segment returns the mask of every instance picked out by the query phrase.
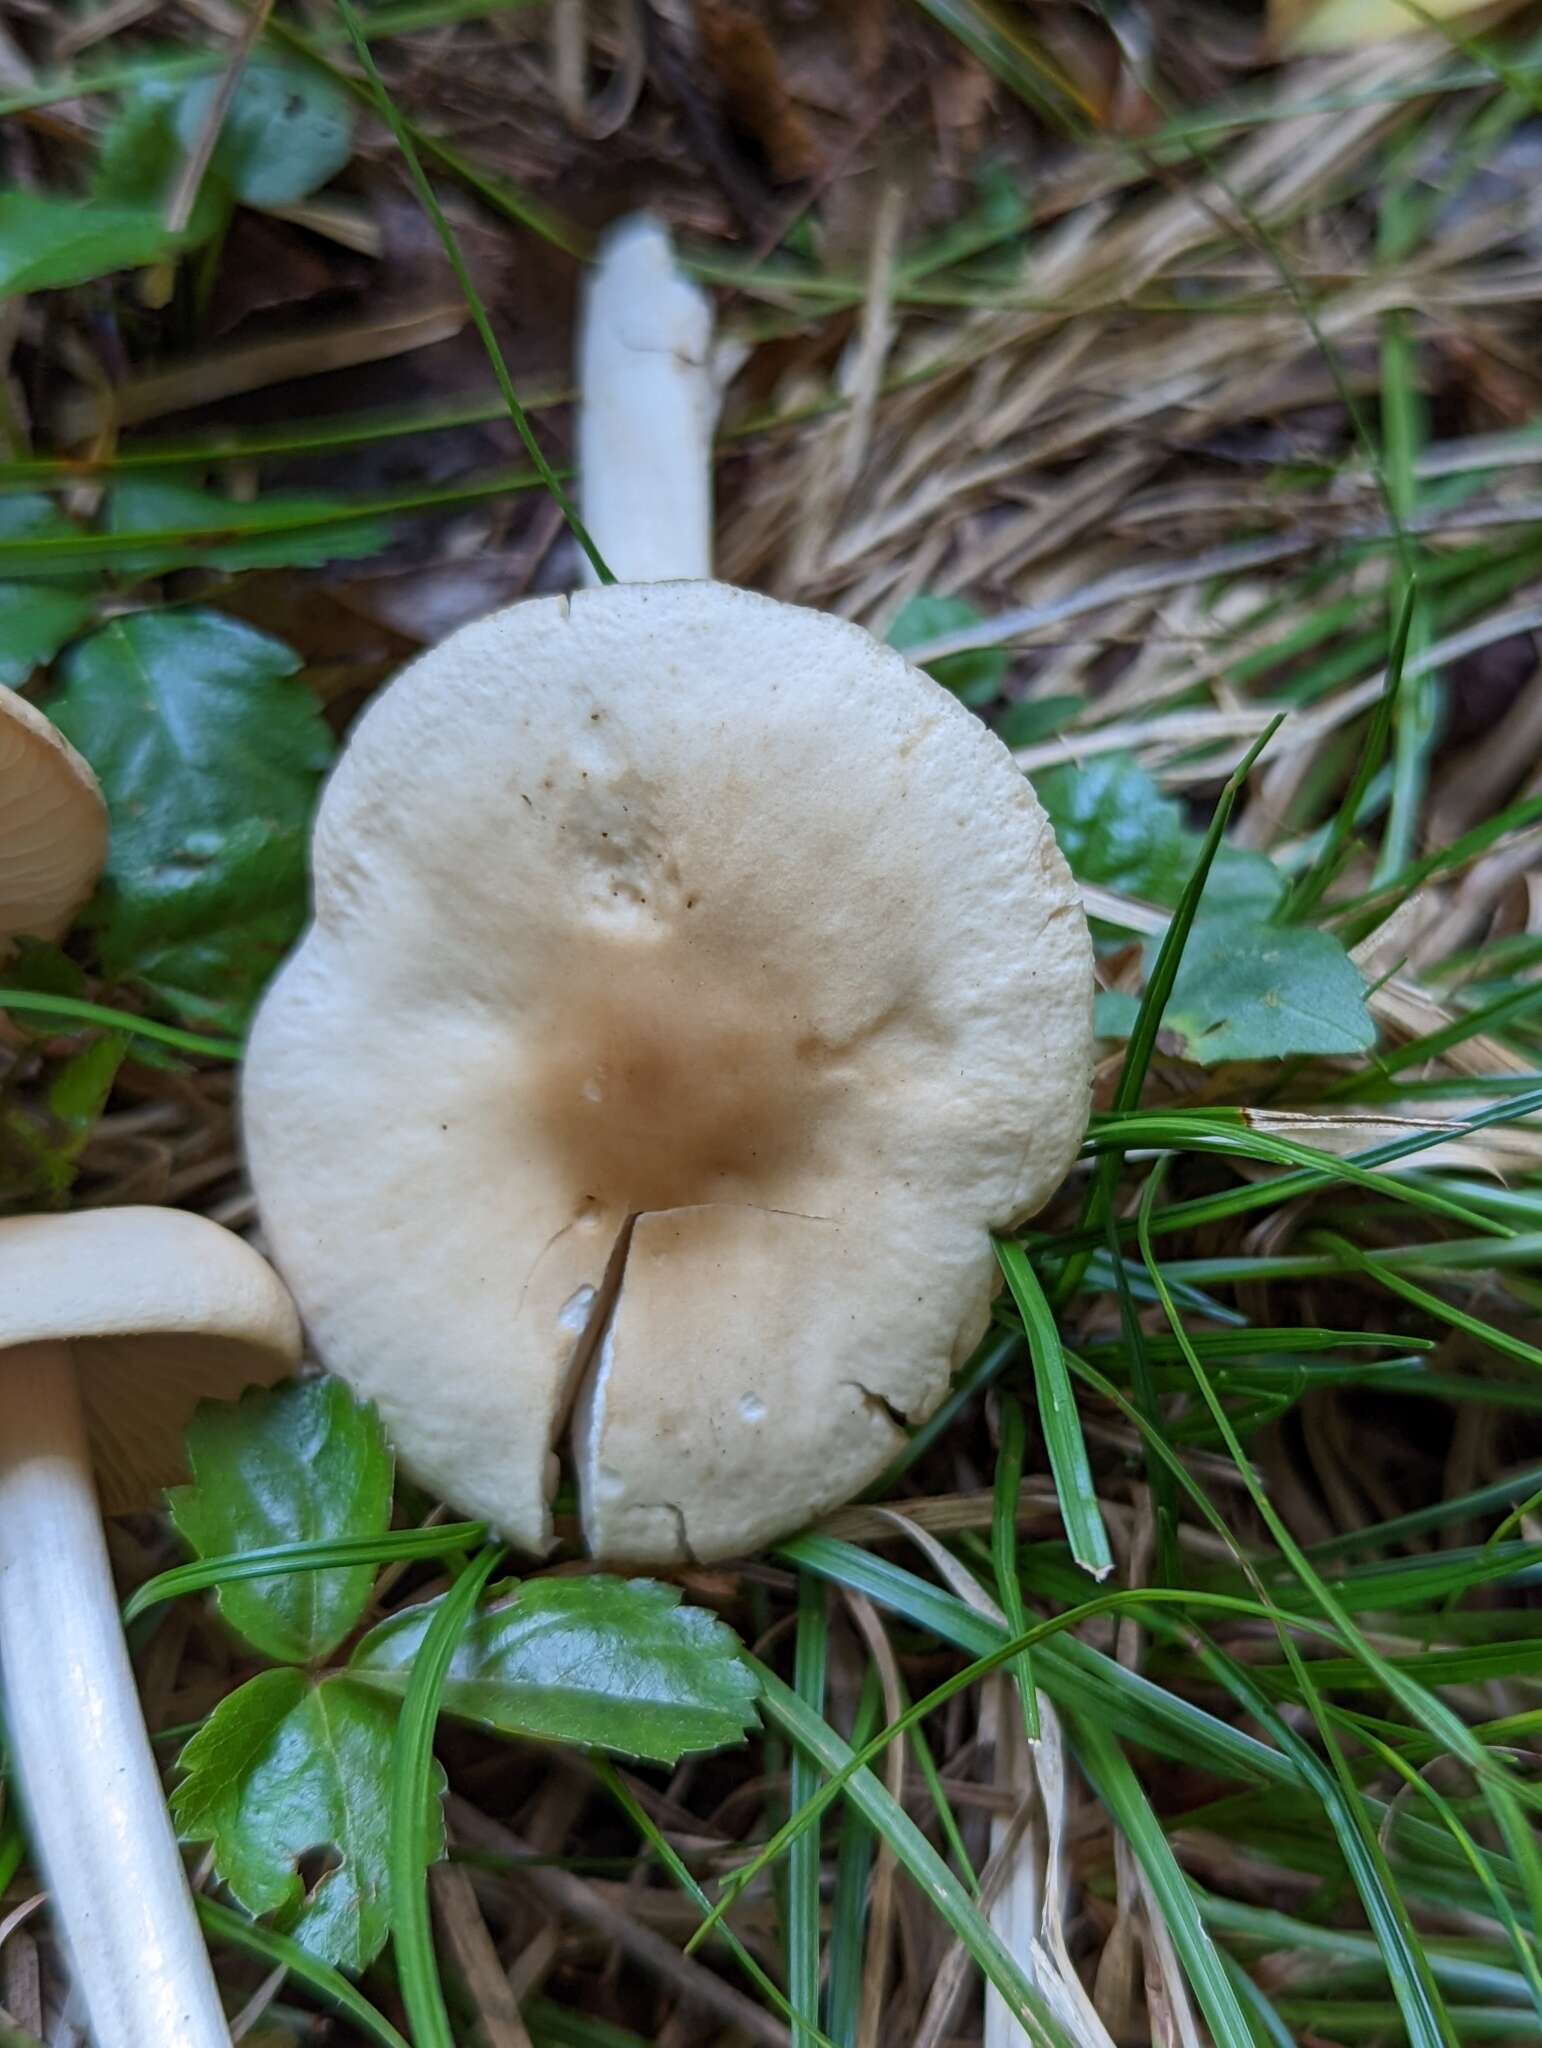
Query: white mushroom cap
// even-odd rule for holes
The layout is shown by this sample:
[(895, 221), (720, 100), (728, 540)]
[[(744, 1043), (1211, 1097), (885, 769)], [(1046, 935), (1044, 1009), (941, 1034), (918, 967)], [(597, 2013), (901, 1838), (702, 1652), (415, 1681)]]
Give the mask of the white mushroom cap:
[(300, 1321), (287, 1291), (263, 1258), (235, 1234), (192, 1212), (147, 1206), (0, 1219), (0, 1349), (63, 1342), (73, 1357), (103, 1512), (125, 1512), (152, 1504), (161, 1488), (184, 1475), (182, 1434), (202, 1398), (233, 1399), (251, 1384), (271, 1384), (294, 1370), (300, 1355)]
[(0, 955), (21, 935), (47, 939), (59, 937), (94, 886), (106, 856), (107, 820), (104, 801), (91, 768), (42, 713), (11, 689), (0, 687)]
[(585, 1532), (599, 1557), (652, 1562), (743, 1553), (847, 1497), (876, 1474), (984, 1332), (996, 1275), (988, 1233), (1030, 1215), (1058, 1185), (1079, 1146), (1090, 1098), (1092, 951), (1076, 891), (1034, 795), (998, 741), (942, 688), (851, 624), (717, 584), (628, 585), (527, 603), (459, 631), (404, 673), (364, 715), (324, 797), (315, 834), (315, 924), (267, 996), (251, 1037), (244, 1093), (247, 1142), (268, 1238), (328, 1363), (377, 1403), (406, 1465), (421, 1481), (531, 1550), (550, 1541), (551, 1450), (575, 1400)]

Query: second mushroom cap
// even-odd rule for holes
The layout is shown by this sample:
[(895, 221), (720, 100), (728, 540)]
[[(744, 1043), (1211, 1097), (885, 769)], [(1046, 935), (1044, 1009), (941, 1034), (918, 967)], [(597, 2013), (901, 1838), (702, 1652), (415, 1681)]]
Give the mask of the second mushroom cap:
[(252, 1036), (243, 1103), (265, 1230), (328, 1363), (376, 1401), (406, 1465), (423, 1482), (531, 1550), (549, 1543), (554, 1444), (572, 1413), (586, 1533), (597, 1556), (648, 1563), (743, 1553), (856, 1492), (880, 1470), (983, 1333), (996, 1274), (989, 1235), (1037, 1209), (1064, 1176), (1086, 1125), (1092, 956), (1079, 898), (1036, 799), (1001, 744), (942, 688), (854, 625), (717, 584), (630, 585), (527, 603), (461, 630), (403, 674), (360, 721), (316, 824), (314, 926), (266, 999)]

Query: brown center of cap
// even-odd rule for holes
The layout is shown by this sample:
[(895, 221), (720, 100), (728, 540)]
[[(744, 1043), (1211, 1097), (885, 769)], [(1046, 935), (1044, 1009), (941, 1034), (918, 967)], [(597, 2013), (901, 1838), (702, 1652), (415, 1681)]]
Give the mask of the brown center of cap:
[(576, 1209), (588, 1201), (634, 1213), (724, 1201), (765, 1201), (804, 1167), (812, 1167), (821, 1109), (839, 1085), (823, 1042), (768, 973), (747, 986), (692, 950), (687, 939), (675, 937), (643, 944), (612, 938), (589, 942), (564, 978), (551, 1028), (534, 1036), (540, 1058), (520, 1091), (522, 1115), (531, 1116), (549, 1155), (559, 1161)]

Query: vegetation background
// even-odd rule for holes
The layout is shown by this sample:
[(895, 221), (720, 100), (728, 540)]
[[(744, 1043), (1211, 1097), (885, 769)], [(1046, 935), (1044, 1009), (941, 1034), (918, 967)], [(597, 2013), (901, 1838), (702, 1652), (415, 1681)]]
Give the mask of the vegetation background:
[[(991, 1338), (873, 1495), (754, 1562), (625, 1587), (566, 1561), (476, 1602), (496, 1557), (393, 1474), (372, 1417), (323, 1380), (202, 1420), (175, 1513), (113, 1530), (139, 1667), (238, 2035), (254, 2048), (629, 2048), (637, 2042), (1228, 2047), (1542, 2040), (1538, 1574), (1542, 1567), (1542, 1016), (1542, 353), (1542, 27), (1535, 8), (1365, 0), (1179, 5), (1173, 0), (376, 0), (6, 0), (0, 26), (0, 678), (42, 702), (97, 768), (113, 812), (109, 874), (65, 948), (24, 947), (0, 987), (0, 1197), (7, 1209), (166, 1200), (252, 1227), (231, 1107), (241, 1031), (304, 912), (306, 826), (319, 781), (358, 706), (410, 653), (493, 606), (576, 583), (579, 557), (529, 452), (567, 469), (573, 305), (599, 228), (644, 201), (669, 221), (736, 354), (717, 462), (721, 575), (853, 617), (904, 646), (998, 729), (1050, 807), (1100, 940), (1098, 1109), (1079, 1172), (1015, 1245)], [(0, 2027), (8, 2044), (79, 2040), (11, 1801), (0, 1821)], [(428, 1633), (451, 1661), (436, 1733)]]

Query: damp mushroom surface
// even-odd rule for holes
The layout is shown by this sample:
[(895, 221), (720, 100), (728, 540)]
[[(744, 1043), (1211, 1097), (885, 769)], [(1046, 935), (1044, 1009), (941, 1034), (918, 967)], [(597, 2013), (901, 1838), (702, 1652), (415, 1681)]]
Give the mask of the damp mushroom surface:
[(989, 1235), (1030, 1215), (1062, 1180), (1089, 1109), (1091, 950), (1079, 898), (1040, 807), (1004, 747), (941, 687), (850, 623), (706, 581), (624, 585), (526, 603), (461, 630), (402, 674), (365, 713), (325, 795), (315, 831), (313, 926), (263, 1002), (243, 1080), (246, 1138), (266, 1234), (327, 1362), (377, 1403), (405, 1465), (420, 1481), (532, 1552), (549, 1546), (558, 1447), (570, 1442), (588, 1547), (600, 1559), (652, 1564), (746, 1553), (862, 1489), (936, 1403), (986, 1327), (996, 1271)]

